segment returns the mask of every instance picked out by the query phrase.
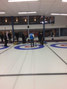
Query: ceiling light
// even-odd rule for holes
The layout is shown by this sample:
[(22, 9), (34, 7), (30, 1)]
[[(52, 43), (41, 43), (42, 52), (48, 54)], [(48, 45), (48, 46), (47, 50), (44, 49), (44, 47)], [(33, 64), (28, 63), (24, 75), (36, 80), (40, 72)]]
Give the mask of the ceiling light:
[(67, 16), (67, 14), (64, 14), (60, 13), (62, 14), (58, 13), (51, 13), (51, 15), (56, 15)]
[(51, 15), (61, 15), (58, 13), (51, 13)]
[(67, 16), (67, 14), (60, 14), (63, 16)]
[(18, 14), (36, 14), (38, 12), (18, 12)]
[(36, 18), (34, 18), (34, 22), (36, 22)]
[(18, 18), (16, 16), (16, 22), (18, 22)]
[(67, 2), (67, 0), (62, 0), (62, 2)]
[(27, 19), (23, 20), (26, 22), (27, 22)]
[(5, 22), (7, 23), (7, 18), (5, 18)]
[(22, 2), (33, 1), (40, 1), (38, 0), (8, 0), (8, 2)]
[(5, 14), (5, 12), (0, 12), (0, 14)]

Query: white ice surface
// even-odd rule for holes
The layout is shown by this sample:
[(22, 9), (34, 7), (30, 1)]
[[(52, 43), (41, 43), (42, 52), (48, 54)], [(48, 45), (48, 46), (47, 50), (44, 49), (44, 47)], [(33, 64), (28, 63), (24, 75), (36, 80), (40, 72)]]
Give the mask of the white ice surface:
[(0, 54), (6, 51), (11, 47), (14, 45), (9, 43), (6, 45), (9, 47), (2, 49), (4, 46), (4, 44), (0, 44)]
[[(13, 48), (15, 47), (13, 47), (1, 54), (0, 55), (0, 75), (11, 74), (28, 74), (33, 73), (31, 74), (40, 73), (67, 73), (67, 65), (63, 62), (46, 46), (44, 48), (35, 50), (18, 50)], [(67, 75), (44, 75), (38, 76), (40, 75), (33, 76), (33, 75), (31, 76), (0, 76), (0, 89), (67, 89)], [(52, 48), (52, 49), (58, 53), (60, 51), (62, 50), (57, 51), (57, 49), (55, 48), (50, 47)], [(46, 44), (50, 46), (50, 43)], [(67, 51), (63, 51), (66, 52), (67, 52)], [(53, 44), (52, 42), (51, 44)], [(66, 55), (65, 57), (67, 57)]]
[(57, 44), (62, 43), (60, 44), (65, 43), (67, 44), (67, 42), (51, 42), (53, 43), (49, 42), (47, 45), (59, 55), (67, 64), (67, 48), (59, 48), (49, 46), (52, 44), (56, 44), (59, 43)]

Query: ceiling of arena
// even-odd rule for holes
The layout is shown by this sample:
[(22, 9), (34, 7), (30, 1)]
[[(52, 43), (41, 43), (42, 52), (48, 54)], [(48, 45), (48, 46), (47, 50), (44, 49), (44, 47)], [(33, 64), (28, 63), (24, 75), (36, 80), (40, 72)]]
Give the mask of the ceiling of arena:
[[(30, 11), (28, 12), (33, 11), (31, 12), (35, 11), (38, 13), (34, 14), (31, 15), (40, 15), (50, 16), (51, 13), (62, 13), (66, 14), (67, 12), (67, 3), (63, 2), (60, 0), (41, 0), (34, 2), (36, 1), (32, 2), (8, 2), (8, 0), (0, 0), (0, 12), (3, 11), (7, 13), (3, 15), (0, 15), (1, 16), (22, 16), (17, 13), (21, 11), (24, 12), (28, 11), (26, 12)], [(32, 14), (28, 14), (30, 15)]]

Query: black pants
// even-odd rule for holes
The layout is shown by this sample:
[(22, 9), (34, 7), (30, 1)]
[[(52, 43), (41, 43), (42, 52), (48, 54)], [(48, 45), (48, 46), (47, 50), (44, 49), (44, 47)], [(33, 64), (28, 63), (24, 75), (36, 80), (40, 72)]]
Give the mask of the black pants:
[(31, 46), (32, 48), (34, 45), (34, 39), (32, 39), (30, 40)]
[(44, 40), (42, 38), (40, 41), (41, 46), (42, 45), (44, 44)]
[(7, 46), (8, 41), (6, 39), (5, 42), (4, 46)]

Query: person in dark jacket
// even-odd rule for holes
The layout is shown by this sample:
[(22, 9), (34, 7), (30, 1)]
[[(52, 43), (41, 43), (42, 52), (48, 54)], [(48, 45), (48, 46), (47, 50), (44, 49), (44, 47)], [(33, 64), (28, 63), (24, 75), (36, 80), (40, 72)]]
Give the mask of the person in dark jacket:
[(15, 34), (17, 42), (18, 42), (19, 38), (19, 33), (17, 31)]
[(43, 45), (44, 41), (43, 34), (43, 32), (40, 32), (38, 36), (40, 44)]
[(2, 32), (0, 36), (1, 38), (1, 42), (3, 42), (4, 36)]
[(22, 42), (25, 43), (26, 43), (26, 38), (24, 34), (22, 32)]
[(11, 33), (9, 32), (8, 34), (9, 42), (11, 42)]
[(8, 44), (6, 33), (4, 35), (4, 41), (5, 39), (4, 46), (7, 46), (7, 42)]

